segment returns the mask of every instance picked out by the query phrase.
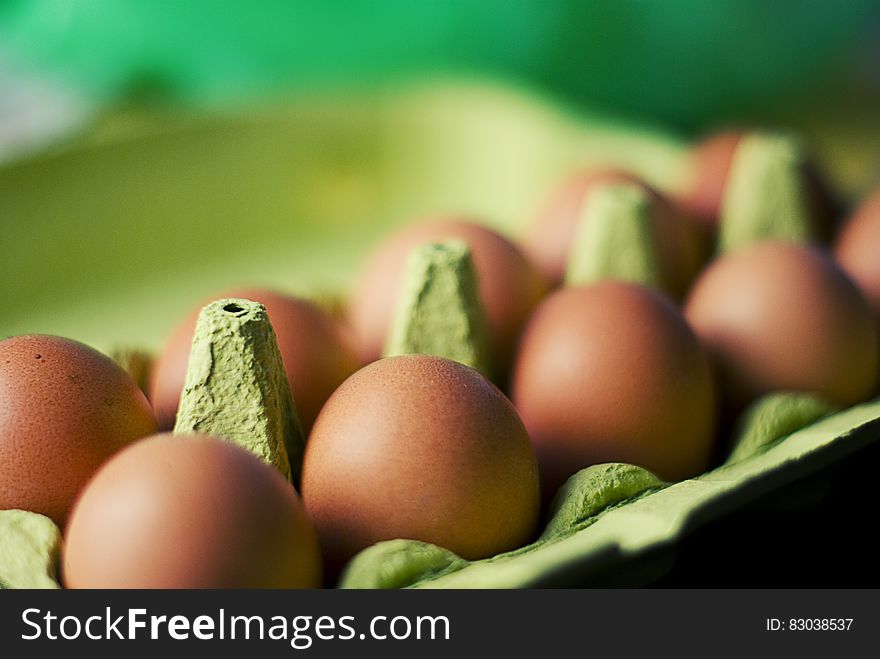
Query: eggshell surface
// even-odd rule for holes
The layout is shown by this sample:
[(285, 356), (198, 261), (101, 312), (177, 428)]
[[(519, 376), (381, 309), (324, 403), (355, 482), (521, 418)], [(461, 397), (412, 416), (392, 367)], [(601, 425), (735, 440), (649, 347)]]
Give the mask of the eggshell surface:
[(877, 190), (864, 201), (859, 206), (844, 226), (838, 238), (834, 253), (837, 260), (846, 273), (854, 280), (870, 303), (877, 319), (880, 320), (880, 190)]
[(550, 497), (565, 480), (583, 467), (608, 462), (626, 462), (641, 466), (670, 481), (679, 480), (699, 474), (706, 468), (712, 447), (716, 400), (708, 357), (676, 307), (664, 297), (643, 286), (610, 280), (589, 286), (565, 288), (551, 295), (537, 308), (524, 333), (513, 379), (513, 400), (531, 436), (537, 452), (545, 495)]
[(676, 196), (676, 201), (697, 221), (714, 228), (717, 224), (728, 176), (735, 151), (743, 135), (742, 131), (729, 130), (710, 135), (695, 145), (689, 157), (687, 179), (682, 189)]
[(42, 514), (63, 527), (75, 498), (86, 482), (106, 459), (136, 439), (155, 432), (156, 423), (146, 398), (128, 374), (109, 357), (81, 343), (61, 337), (42, 335), (22, 335), (0, 341), (0, 509), (21, 509)]
[(358, 371), (336, 391), (320, 414), (307, 446), (302, 474), (302, 492), (306, 510), (316, 526), (326, 559), (338, 568), (356, 552), (380, 540), (407, 538), (437, 544), (470, 559), (484, 558), (526, 543), (534, 531), (539, 505), (538, 471), (527, 433), (513, 407), (500, 391), (473, 369), (445, 359), (417, 354), (381, 359)]
[(317, 539), (293, 487), (275, 470), (245, 450), (225, 440), (204, 435), (181, 435), (161, 434), (140, 441), (108, 462), (89, 484), (74, 508), (67, 531), (63, 563), (63, 581), (68, 588), (303, 588), (320, 586), (321, 570)]
[(868, 398), (874, 390), (877, 376), (878, 340), (868, 304), (856, 287), (827, 254), (817, 249), (765, 241), (717, 259), (701, 276), (687, 300), (686, 316), (717, 364), (729, 405), (737, 410), (762, 394), (782, 390), (813, 392), (840, 406), (849, 406)]

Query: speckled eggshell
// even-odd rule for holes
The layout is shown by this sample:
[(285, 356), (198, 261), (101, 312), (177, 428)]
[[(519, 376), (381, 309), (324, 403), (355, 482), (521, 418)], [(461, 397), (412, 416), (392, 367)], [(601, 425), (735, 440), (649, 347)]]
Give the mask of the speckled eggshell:
[(844, 270), (857, 284), (870, 303), (877, 319), (880, 320), (880, 189), (862, 202), (845, 224), (838, 237), (834, 253), (838, 262)]
[(872, 395), (877, 377), (878, 340), (868, 304), (856, 287), (827, 254), (817, 249), (765, 241), (717, 259), (697, 281), (686, 305), (686, 316), (716, 361), (730, 408), (738, 409), (762, 394), (779, 390), (790, 390), (812, 392), (844, 407), (857, 403)]
[(23, 335), (0, 341), (0, 509), (20, 509), (43, 514), (62, 527), (75, 498), (86, 482), (105, 460), (134, 440), (155, 432), (156, 423), (146, 398), (128, 374), (110, 358), (84, 344), (65, 338), (43, 335)]
[(415, 246), (428, 242), (456, 238), (465, 241), (471, 249), (479, 288), (479, 296), (484, 306), (494, 370), (502, 374), (506, 373), (522, 326), (531, 310), (546, 290), (546, 284), (538, 272), (512, 243), (493, 230), (468, 221), (439, 219), (414, 224), (394, 233), (373, 252), (366, 262), (356, 281), (349, 303), (349, 319), (361, 341), (362, 361), (367, 362), (380, 358), (395, 313), (408, 255)]
[(322, 411), (307, 444), (302, 477), (302, 492), (305, 506), (318, 531), (326, 561), (336, 570), (359, 550), (383, 539), (408, 538), (437, 544), (470, 559), (484, 558), (529, 542), (535, 529), (539, 503), (538, 471), (528, 436), (512, 405), (496, 387), (471, 368), (445, 359), (418, 354), (380, 359), (357, 372), (336, 391)]
[(293, 487), (275, 469), (229, 441), (204, 435), (179, 435), (163, 434), (144, 439), (114, 457), (97, 473), (75, 505), (66, 533), (62, 575), (67, 588), (307, 588), (321, 585), (321, 565), (317, 539)]
[(562, 289), (546, 299), (536, 310), (523, 335), (513, 380), (513, 400), (530, 434), (538, 456), (545, 496), (550, 497), (567, 478), (587, 466), (609, 462), (627, 462), (647, 468), (662, 478), (674, 481), (697, 475), (706, 469), (711, 452), (716, 408), (714, 388), (708, 357), (677, 308), (663, 296), (643, 286), (608, 280), (594, 285)]
[[(312, 302), (263, 289), (241, 289), (224, 292), (211, 298), (235, 297), (253, 300), (265, 305), (274, 330), (303, 431), (308, 433), (321, 407), (336, 387), (357, 369), (359, 365), (352, 336), (339, 322)], [(195, 326), (202, 304), (174, 329), (153, 369), (149, 390), (150, 396), (161, 430), (169, 430), (173, 428), (180, 397), (184, 384)]]

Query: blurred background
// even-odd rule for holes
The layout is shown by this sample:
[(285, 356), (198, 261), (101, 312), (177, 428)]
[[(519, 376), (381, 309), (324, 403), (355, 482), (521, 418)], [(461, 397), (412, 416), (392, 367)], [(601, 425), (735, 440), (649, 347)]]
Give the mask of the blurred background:
[(593, 163), (625, 165), (662, 188), (675, 181), (687, 143), (715, 128), (733, 124), (792, 127), (805, 132), (838, 192), (852, 200), (880, 179), (880, 6), (876, 0), (716, 0), (702, 3), (689, 0), (459, 0), (239, 1), (203, 0), (0, 0), (0, 175), (0, 229), (5, 253), (2, 262), (0, 328), (5, 334), (34, 329), (72, 334), (102, 346), (122, 339), (154, 347), (194, 298), (244, 280), (290, 289), (344, 286), (361, 252), (384, 228), (423, 213), (466, 212), (513, 232), (526, 221), (553, 181), (574, 168)]
[(754, 0), (664, 0), (521, 0), (517, 2), (450, 0), (356, 0), (345, 2), (258, 0), (253, 2), (108, 0), (0, 0), (0, 85), (4, 148), (8, 151), (44, 130), (77, 124), (98, 110), (121, 104), (212, 109), (329, 89), (374, 88), (429, 76), (473, 74), (528, 85), (567, 102), (691, 134), (720, 123), (788, 120), (792, 115), (812, 118), (833, 109), (840, 119), (876, 101), (880, 84), (880, 4), (874, 0), (783, 0), (771, 3)]

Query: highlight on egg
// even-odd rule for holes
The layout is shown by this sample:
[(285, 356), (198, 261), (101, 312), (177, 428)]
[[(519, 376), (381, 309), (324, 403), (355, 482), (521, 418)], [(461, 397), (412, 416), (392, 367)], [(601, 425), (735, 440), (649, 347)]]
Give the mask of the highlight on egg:
[(709, 351), (718, 369), (727, 406), (735, 412), (763, 394), (775, 391), (798, 391), (814, 393), (835, 404), (849, 406), (867, 399), (875, 389), (878, 373), (878, 339), (871, 311), (865, 298), (828, 254), (816, 248), (776, 242), (761, 242), (717, 258), (702, 274), (695, 284), (686, 303), (685, 315)]
[(437, 544), (469, 559), (484, 558), (526, 544), (535, 532), (539, 506), (539, 484), (536, 460), (526, 430), (509, 400), (491, 383), (470, 367), (442, 358), (423, 355), (406, 355), (378, 360), (355, 373), (333, 394), (318, 418), (307, 444), (302, 476), (302, 493), (305, 507), (318, 532), (329, 570), (337, 570), (358, 551), (380, 540), (407, 538)]
[(537, 451), (545, 497), (550, 498), (566, 479), (582, 468), (605, 462), (625, 462), (644, 467), (670, 482), (698, 475), (707, 468), (713, 445), (716, 410), (715, 390), (708, 356), (676, 306), (657, 292), (637, 284), (608, 280), (596, 284), (561, 289), (544, 300), (535, 311), (524, 331), (514, 373), (511, 395)]

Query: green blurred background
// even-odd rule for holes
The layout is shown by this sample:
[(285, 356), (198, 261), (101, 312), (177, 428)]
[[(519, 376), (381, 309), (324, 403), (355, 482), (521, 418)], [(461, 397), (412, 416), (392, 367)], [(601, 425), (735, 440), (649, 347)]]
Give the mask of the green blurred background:
[(136, 94), (167, 102), (205, 104), (236, 102), (263, 95), (331, 87), (373, 86), (436, 72), (470, 72), (522, 81), (569, 100), (692, 131), (721, 120), (768, 116), (797, 104), (826, 103), (832, 95), (877, 91), (880, 51), (877, 46), (880, 5), (874, 0), (660, 0), (348, 0), (310, 1), (260, 0), (249, 2), (213, 0), (1, 0), (0, 5), (0, 39), (9, 57), (64, 79), (94, 98), (109, 100)]

